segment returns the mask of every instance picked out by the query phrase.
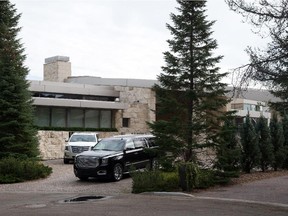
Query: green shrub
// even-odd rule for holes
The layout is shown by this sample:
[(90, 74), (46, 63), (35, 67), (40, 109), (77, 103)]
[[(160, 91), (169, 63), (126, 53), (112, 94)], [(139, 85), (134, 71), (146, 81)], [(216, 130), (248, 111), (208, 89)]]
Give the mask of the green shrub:
[(152, 171), (135, 172), (131, 174), (133, 183), (132, 184), (132, 193), (138, 193), (145, 192), (158, 191), (156, 192), (163, 191), (175, 191), (179, 190), (179, 183), (178, 174), (175, 172), (163, 172), (159, 170), (156, 170)]
[(215, 185), (215, 172), (211, 170), (207, 169), (200, 169), (198, 175), (198, 180), (196, 186), (195, 184), (195, 188), (199, 189), (203, 189), (211, 187)]
[(42, 178), (44, 178), (48, 176), (52, 173), (52, 168), (49, 167), (42, 164), (38, 161), (30, 159), (23, 159), (8, 157), (9, 158), (4, 158), (0, 160), (0, 184), (22, 182), (24, 181), (37, 179)]
[(183, 191), (190, 191), (194, 188), (196, 188), (199, 183), (199, 174), (200, 170), (197, 164), (189, 162), (184, 162), (186, 163), (181, 163), (178, 165), (179, 183)]
[(182, 163), (178, 165), (179, 181), (180, 179), (179, 184), (183, 191), (191, 191), (194, 189), (203, 189), (211, 187), (216, 185), (217, 184), (226, 184), (230, 182), (230, 176), (226, 176), (229, 174), (215, 171), (210, 169), (200, 169), (197, 164), (193, 163)]

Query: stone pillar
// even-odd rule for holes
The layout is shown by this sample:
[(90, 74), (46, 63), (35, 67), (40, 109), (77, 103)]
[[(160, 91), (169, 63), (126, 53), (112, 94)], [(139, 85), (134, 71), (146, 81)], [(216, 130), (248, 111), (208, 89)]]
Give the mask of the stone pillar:
[(63, 56), (56, 56), (48, 58), (45, 59), (44, 70), (44, 81), (62, 82), (70, 76), (71, 76), (71, 64), (69, 61), (69, 57)]

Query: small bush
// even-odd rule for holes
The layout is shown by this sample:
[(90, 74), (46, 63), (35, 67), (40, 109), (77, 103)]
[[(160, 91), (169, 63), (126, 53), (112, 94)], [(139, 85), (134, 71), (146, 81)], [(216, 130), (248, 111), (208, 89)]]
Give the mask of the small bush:
[(192, 189), (197, 187), (199, 179), (199, 174), (200, 170), (198, 166), (194, 163), (188, 162), (184, 163), (181, 163), (178, 165), (179, 183), (183, 191), (191, 191)]
[(211, 170), (207, 169), (201, 169), (198, 174), (198, 181), (196, 186), (194, 187), (198, 189), (203, 189), (211, 187), (215, 185), (215, 172)]
[(156, 170), (152, 171), (134, 172), (132, 175), (132, 179), (133, 183), (132, 188), (132, 193), (150, 192), (153, 191), (175, 191), (179, 190), (179, 183), (178, 174), (175, 172), (162, 172), (159, 170)]
[(180, 163), (178, 167), (179, 179), (180, 179), (179, 183), (183, 191), (191, 191), (194, 189), (203, 189), (211, 187), (216, 185), (217, 184), (225, 184), (229, 183), (230, 179), (230, 178), (227, 173), (218, 172), (214, 170), (208, 169), (200, 169), (198, 165), (194, 163)]
[(52, 168), (49, 167), (42, 164), (38, 161), (30, 159), (20, 159), (10, 157), (8, 158), (4, 158), (0, 160), (0, 182), (1, 184), (10, 183), (22, 182), (24, 181), (37, 179), (42, 178), (44, 178), (48, 176), (52, 173)]

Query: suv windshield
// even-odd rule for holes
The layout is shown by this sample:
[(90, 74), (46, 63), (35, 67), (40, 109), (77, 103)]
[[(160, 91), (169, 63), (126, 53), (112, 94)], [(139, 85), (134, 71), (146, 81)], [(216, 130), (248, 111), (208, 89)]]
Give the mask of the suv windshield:
[(96, 142), (96, 139), (94, 135), (72, 135), (72, 136), (69, 142)]
[(125, 140), (119, 139), (105, 139), (101, 140), (96, 146), (94, 146), (92, 150), (101, 150), (116, 151), (120, 151), (124, 149), (125, 145)]

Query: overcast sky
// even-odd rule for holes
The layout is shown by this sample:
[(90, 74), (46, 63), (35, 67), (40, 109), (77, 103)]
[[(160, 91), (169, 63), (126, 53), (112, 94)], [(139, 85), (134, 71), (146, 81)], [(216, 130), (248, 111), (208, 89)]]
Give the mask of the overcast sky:
[[(163, 52), (169, 50), (166, 40), (170, 38), (170, 33), (166, 27), (166, 22), (171, 24), (170, 13), (176, 11), (177, 4), (175, 0), (11, 0), (16, 6), (17, 12), (22, 14), (19, 25), (23, 28), (20, 33), (27, 57), (25, 64), (29, 67), (30, 72), (27, 78), (33, 80), (42, 80), (44, 59), (57, 55), (68, 56), (72, 65), (72, 76), (97, 76), (105, 78), (123, 78), (156, 79), (165, 63), (163, 59)], [(217, 21), (213, 27), (214, 37), (218, 42), (217, 54), (224, 55), (224, 59), (219, 65), (223, 72), (248, 62), (248, 57), (244, 50), (248, 45), (261, 46), (261, 39), (252, 33), (250, 25), (242, 22), (243, 18), (229, 9), (223, 0), (207, 0), (207, 11), (208, 19)], [(226, 79), (229, 84), (231, 76)]]

